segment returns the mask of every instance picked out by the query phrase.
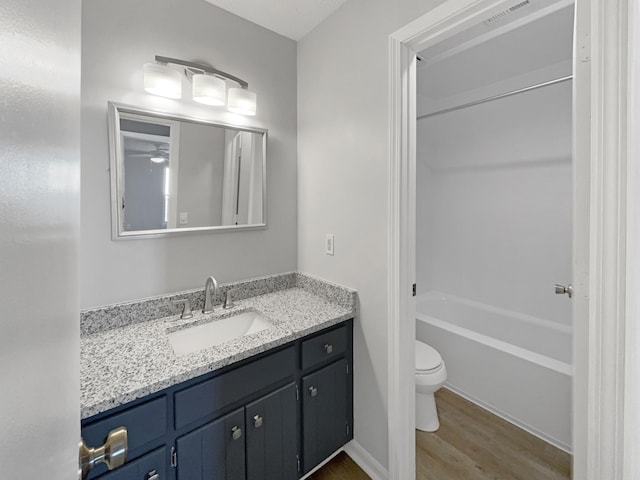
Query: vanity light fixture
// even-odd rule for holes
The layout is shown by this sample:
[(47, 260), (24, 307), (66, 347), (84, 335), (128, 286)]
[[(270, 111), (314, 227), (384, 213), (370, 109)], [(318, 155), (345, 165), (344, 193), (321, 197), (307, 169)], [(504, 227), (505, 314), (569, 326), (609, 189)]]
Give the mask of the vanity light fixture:
[(182, 80), (179, 72), (170, 68), (165, 64), (155, 63), (145, 63), (143, 67), (144, 73), (144, 87), (145, 91), (151, 94), (165, 97), (173, 99), (180, 99), (182, 95)]
[(228, 103), (227, 107), (230, 112), (248, 116), (254, 116), (256, 113), (256, 93), (253, 92), (246, 89), (236, 88), (229, 88), (228, 95)]
[(193, 74), (192, 79), (192, 92), (193, 100), (200, 103), (213, 106), (221, 106), (225, 104), (226, 90), (226, 85), (224, 80), (218, 77), (204, 73), (200, 74)]
[[(248, 82), (207, 65), (167, 57), (155, 56), (156, 63), (145, 63), (144, 68), (144, 75), (145, 91), (152, 94), (172, 98), (181, 98), (181, 78), (180, 71), (169, 68), (169, 64), (177, 65), (184, 68), (184, 74), (192, 83), (192, 97), (194, 101), (213, 106), (222, 106), (226, 104), (229, 111), (240, 114), (252, 116), (256, 114), (257, 96), (255, 92), (248, 90)], [(229, 88), (227, 96), (226, 81), (231, 81), (239, 85), (237, 87)], [(175, 97), (177, 91), (180, 93)]]

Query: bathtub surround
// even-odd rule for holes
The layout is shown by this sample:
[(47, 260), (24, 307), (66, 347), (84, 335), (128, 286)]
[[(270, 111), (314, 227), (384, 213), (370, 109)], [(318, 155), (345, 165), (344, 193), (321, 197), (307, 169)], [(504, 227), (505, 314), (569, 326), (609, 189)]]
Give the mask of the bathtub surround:
[[(490, 97), (572, 74), (573, 10), (572, 5), (439, 61), (418, 68), (418, 87), (416, 223), (416, 279), (423, 292), (434, 290), (566, 325), (571, 325), (571, 301), (554, 294), (553, 285), (572, 280), (572, 82), (568, 81), (522, 93), (498, 100), (427, 118), (420, 118), (421, 114)], [(479, 69), (477, 65), (489, 65), (497, 58), (502, 59), (496, 68)], [(532, 53), (526, 57), (512, 45), (520, 45)]]
[[(134, 3), (123, 1), (86, 0), (82, 5), (82, 135), (81, 308), (85, 309), (108, 304), (119, 303), (194, 288), (212, 271), (221, 283), (296, 270), (297, 229), (296, 210), (296, 43), (201, 0), (141, 0)], [(268, 228), (260, 231), (186, 234), (168, 238), (111, 241), (109, 151), (106, 119), (108, 101), (192, 116), (205, 119), (268, 129), (267, 192)], [(259, 98), (257, 116), (249, 118), (237, 116), (220, 107), (209, 107), (196, 103), (185, 94), (182, 100), (171, 100), (144, 93), (142, 65), (156, 55), (202, 61), (222, 70), (232, 72), (248, 82)]]

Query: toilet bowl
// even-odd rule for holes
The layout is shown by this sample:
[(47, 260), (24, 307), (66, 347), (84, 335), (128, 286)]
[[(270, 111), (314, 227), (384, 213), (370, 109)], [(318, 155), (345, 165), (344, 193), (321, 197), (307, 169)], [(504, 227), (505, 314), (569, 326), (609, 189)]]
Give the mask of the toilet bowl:
[(446, 368), (441, 356), (434, 348), (420, 341), (416, 340), (416, 349), (415, 353), (416, 365), (415, 377), (416, 389), (416, 428), (422, 431), (433, 432), (439, 429), (439, 422), (435, 400), (434, 393), (441, 388), (447, 377)]

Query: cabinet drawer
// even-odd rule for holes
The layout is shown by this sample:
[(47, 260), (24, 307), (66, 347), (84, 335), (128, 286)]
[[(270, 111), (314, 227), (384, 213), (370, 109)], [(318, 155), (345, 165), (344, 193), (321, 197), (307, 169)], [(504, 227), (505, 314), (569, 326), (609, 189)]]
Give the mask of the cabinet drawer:
[(337, 357), (345, 353), (347, 346), (347, 328), (343, 326), (339, 328), (317, 336), (311, 339), (302, 342), (302, 369), (305, 370), (320, 362)]
[(248, 396), (281, 380), (293, 376), (295, 369), (295, 350), (293, 346), (218, 376), (212, 379), (190, 387), (175, 394), (175, 428), (178, 429), (186, 426), (198, 420), (212, 415), (224, 408)]
[[(81, 432), (82, 437), (88, 446), (95, 448), (103, 445), (109, 432), (114, 429), (123, 426), (127, 428), (128, 451), (127, 458), (132, 459), (146, 452), (146, 448), (142, 448), (155, 441), (161, 443), (167, 429), (167, 413), (166, 396), (155, 399), (119, 413), (106, 417), (84, 426)], [(107, 470), (105, 464), (100, 464), (90, 473), (89, 478), (94, 478)]]
[(166, 465), (168, 456), (164, 454), (166, 449), (162, 448), (154, 451), (132, 462), (126, 464), (99, 478), (98, 480), (147, 480), (157, 474), (159, 480), (167, 480), (167, 467)]

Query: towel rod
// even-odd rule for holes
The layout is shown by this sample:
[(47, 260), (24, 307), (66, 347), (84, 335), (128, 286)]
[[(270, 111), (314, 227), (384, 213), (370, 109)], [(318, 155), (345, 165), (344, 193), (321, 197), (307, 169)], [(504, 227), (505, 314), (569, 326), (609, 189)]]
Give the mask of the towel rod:
[(563, 77), (520, 89), (479, 100), (433, 112), (423, 115), (417, 117), (417, 120), (428, 118), (442, 114), (451, 112), (475, 106), (511, 96), (549, 86), (568, 81), (573, 79), (573, 75), (569, 75), (564, 77)]

